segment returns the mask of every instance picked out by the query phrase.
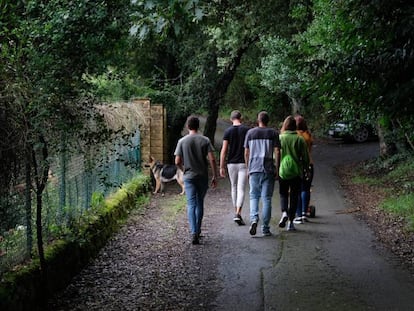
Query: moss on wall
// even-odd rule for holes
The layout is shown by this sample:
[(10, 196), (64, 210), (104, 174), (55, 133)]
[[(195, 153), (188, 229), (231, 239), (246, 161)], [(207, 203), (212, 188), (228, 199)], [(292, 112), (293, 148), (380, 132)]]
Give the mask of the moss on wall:
[(38, 260), (34, 260), (28, 264), (6, 274), (0, 282), (0, 311), (42, 310), (42, 306), (52, 294), (66, 287), (74, 276), (95, 256), (108, 240), (120, 227), (127, 217), (129, 212), (136, 207), (137, 198), (147, 194), (150, 188), (150, 180), (148, 176), (140, 176), (135, 178), (103, 202), (97, 217), (82, 229), (80, 235), (73, 241), (59, 240), (48, 246), (45, 251), (47, 266), (47, 272), (41, 272)]

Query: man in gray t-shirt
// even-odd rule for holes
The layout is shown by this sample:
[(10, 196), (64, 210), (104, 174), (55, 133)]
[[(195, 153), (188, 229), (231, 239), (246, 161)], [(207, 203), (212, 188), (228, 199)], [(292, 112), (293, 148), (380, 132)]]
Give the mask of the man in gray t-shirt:
[(271, 202), (274, 190), (274, 184), (278, 176), (280, 149), (280, 142), (278, 133), (274, 129), (267, 127), (269, 120), (268, 113), (263, 111), (258, 114), (258, 122), (259, 126), (251, 129), (247, 132), (244, 145), (245, 149), (245, 162), (248, 168), (250, 191), (250, 219), (251, 225), (249, 231), (251, 235), (255, 235), (259, 219), (259, 201), (262, 200), (262, 232), (264, 236), (270, 236), (271, 234), (269, 225), (271, 217)]
[(208, 161), (212, 169), (212, 178), (211, 185), (214, 189), (217, 184), (217, 172), (216, 163), (213, 146), (208, 138), (198, 133), (199, 125), (199, 119), (191, 115), (187, 120), (187, 127), (190, 133), (178, 141), (176, 149), (174, 153), (175, 157), (175, 164), (181, 168), (184, 172), (184, 181), (187, 200), (187, 211), (190, 228), (192, 236), (192, 244), (199, 244), (199, 240), (204, 210), (204, 200), (208, 187)]

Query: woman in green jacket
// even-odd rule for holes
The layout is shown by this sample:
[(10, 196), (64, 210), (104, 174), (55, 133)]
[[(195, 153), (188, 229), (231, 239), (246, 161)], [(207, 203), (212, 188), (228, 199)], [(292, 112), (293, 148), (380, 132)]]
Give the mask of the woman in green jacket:
[(292, 116), (288, 116), (283, 123), (280, 136), (281, 150), (281, 160), (279, 170), (279, 191), (282, 216), (278, 226), (282, 228), (286, 227), (286, 223), (289, 219), (287, 230), (290, 231), (295, 230), (293, 221), (295, 217), (298, 201), (300, 193), (303, 174), (303, 169), (309, 166), (309, 155), (307, 145), (303, 137), (298, 135), (296, 131), (296, 119)]

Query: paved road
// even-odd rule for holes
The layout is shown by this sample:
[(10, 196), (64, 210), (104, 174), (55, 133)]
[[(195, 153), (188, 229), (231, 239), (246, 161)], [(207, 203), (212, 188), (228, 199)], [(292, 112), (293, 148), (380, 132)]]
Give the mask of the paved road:
[[(315, 173), (312, 201), (316, 206), (316, 216), (311, 223), (297, 226), (297, 232), (288, 232), (278, 228), (277, 224), (280, 216), (279, 203), (279, 196), (276, 189), (273, 205), (272, 237), (249, 237), (248, 226), (241, 227), (229, 225), (233, 211), (221, 218), (223, 233), (223, 250), (218, 269), (223, 288), (216, 301), (217, 310), (383, 310), (414, 310), (414, 277), (400, 267), (396, 258), (377, 243), (370, 229), (350, 213), (343, 212), (352, 206), (346, 205), (333, 172), (333, 167), (339, 163), (362, 160), (376, 155), (378, 151), (378, 143), (366, 144), (330, 144), (316, 145), (314, 149)], [(243, 216), (248, 219), (248, 202), (245, 202)]]
[[(179, 189), (176, 183), (171, 184), (170, 193), (163, 197), (154, 196), (148, 209), (143, 216), (137, 215), (131, 218), (128, 223), (108, 244), (99, 255), (74, 281), (62, 294), (49, 304), (49, 310), (213, 310), (221, 311), (234, 310), (283, 310), (354, 310), (414, 310), (414, 276), (401, 268), (397, 259), (378, 244), (370, 229), (350, 213), (343, 212), (353, 206), (347, 206), (333, 174), (333, 167), (339, 163), (358, 161), (375, 156), (378, 152), (378, 143), (362, 144), (317, 144), (314, 149), (315, 175), (312, 200), (316, 207), (316, 217), (309, 223), (297, 226), (297, 232), (287, 232), (277, 227), (280, 214), (277, 190), (274, 197), (271, 229), (274, 234), (270, 237), (250, 236), (248, 232), (249, 226), (238, 226), (232, 221), (233, 211), (230, 205), (230, 188), (227, 180), (220, 180), (218, 189), (209, 191), (206, 198), (205, 216), (202, 229), (203, 237), (201, 245), (191, 245), (188, 240), (188, 227), (185, 212), (176, 215), (177, 221), (170, 215)], [(249, 204), (245, 201), (243, 215), (247, 221)], [(223, 122), (220, 126), (219, 133), (229, 124)], [(220, 137), (216, 135), (216, 141), (220, 143)]]

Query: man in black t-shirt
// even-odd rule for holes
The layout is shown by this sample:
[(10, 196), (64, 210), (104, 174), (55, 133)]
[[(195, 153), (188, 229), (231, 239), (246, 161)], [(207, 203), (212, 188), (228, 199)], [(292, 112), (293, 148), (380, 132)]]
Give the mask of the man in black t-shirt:
[(241, 121), (242, 117), (240, 111), (236, 110), (231, 113), (230, 120), (232, 121), (233, 125), (225, 130), (223, 138), (223, 142), (220, 157), (220, 173), (221, 177), (226, 177), (226, 166), (231, 184), (231, 191), (232, 203), (235, 210), (235, 215), (233, 219), (238, 225), (245, 225), (245, 224), (241, 215), (242, 207), (244, 201), (246, 182), (247, 184), (247, 170), (244, 158), (244, 142), (246, 134), (249, 129), (247, 126), (243, 125)]

